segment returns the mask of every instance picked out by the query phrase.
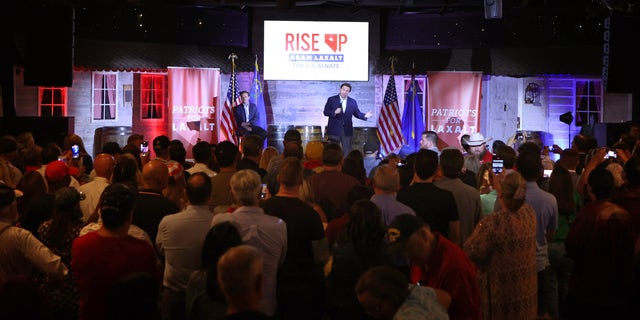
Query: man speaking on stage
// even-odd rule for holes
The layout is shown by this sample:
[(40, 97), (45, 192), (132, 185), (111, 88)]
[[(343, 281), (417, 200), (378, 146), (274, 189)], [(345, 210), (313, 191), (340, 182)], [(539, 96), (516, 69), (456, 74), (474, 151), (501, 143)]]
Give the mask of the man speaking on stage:
[(330, 142), (342, 144), (343, 154), (346, 155), (351, 151), (352, 143), (353, 129), (352, 116), (365, 121), (372, 116), (371, 110), (365, 114), (359, 110), (356, 100), (347, 96), (351, 91), (351, 86), (348, 82), (340, 85), (340, 94), (329, 97), (325, 105), (323, 114), (328, 117), (328, 122), (325, 134)]

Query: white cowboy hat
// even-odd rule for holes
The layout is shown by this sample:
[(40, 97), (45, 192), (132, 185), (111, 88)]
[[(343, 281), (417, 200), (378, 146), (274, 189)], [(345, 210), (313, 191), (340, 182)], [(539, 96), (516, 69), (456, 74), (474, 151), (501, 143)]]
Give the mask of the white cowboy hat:
[(478, 132), (473, 132), (466, 141), (469, 146), (479, 146), (491, 140), (493, 139), (491, 137), (486, 139), (485, 138), (482, 134)]

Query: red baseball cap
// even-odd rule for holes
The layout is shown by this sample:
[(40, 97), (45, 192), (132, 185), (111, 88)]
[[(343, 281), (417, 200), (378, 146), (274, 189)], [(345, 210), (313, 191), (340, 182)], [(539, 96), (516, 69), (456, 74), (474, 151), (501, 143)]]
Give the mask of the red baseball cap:
[(70, 167), (63, 161), (57, 160), (49, 163), (45, 170), (45, 176), (46, 180), (51, 181), (58, 181), (65, 177), (66, 175), (70, 175), (74, 176), (79, 173), (79, 169), (76, 167)]

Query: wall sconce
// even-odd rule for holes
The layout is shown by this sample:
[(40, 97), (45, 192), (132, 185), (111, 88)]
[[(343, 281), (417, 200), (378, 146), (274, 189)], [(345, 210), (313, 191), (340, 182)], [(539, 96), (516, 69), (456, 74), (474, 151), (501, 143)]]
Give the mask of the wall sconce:
[(537, 84), (532, 82), (528, 84), (525, 90), (525, 94), (524, 99), (525, 104), (529, 104), (540, 105), (540, 86)]

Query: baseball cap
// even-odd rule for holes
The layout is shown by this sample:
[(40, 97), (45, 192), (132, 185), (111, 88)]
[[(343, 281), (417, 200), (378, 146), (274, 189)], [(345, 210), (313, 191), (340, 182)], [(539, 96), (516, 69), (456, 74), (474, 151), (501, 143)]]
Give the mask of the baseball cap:
[(47, 166), (45, 170), (45, 177), (47, 181), (59, 181), (67, 175), (71, 175), (73, 176), (79, 174), (79, 169), (76, 167), (70, 167), (63, 161), (57, 160), (50, 162)]
[(390, 236), (393, 235), (393, 239), (390, 239), (390, 242), (400, 242), (408, 240), (411, 235), (416, 231), (421, 228), (424, 223), (422, 219), (412, 214), (404, 213), (406, 214), (401, 214), (395, 217), (389, 225), (387, 234)]
[(170, 140), (167, 136), (163, 135), (159, 136), (157, 136), (153, 141), (153, 146), (154, 150), (163, 150), (168, 148), (170, 144)]
[(183, 166), (178, 162), (174, 160), (168, 160), (166, 164), (168, 169), (169, 177), (173, 177), (177, 182), (178, 179), (182, 179), (183, 175)]

